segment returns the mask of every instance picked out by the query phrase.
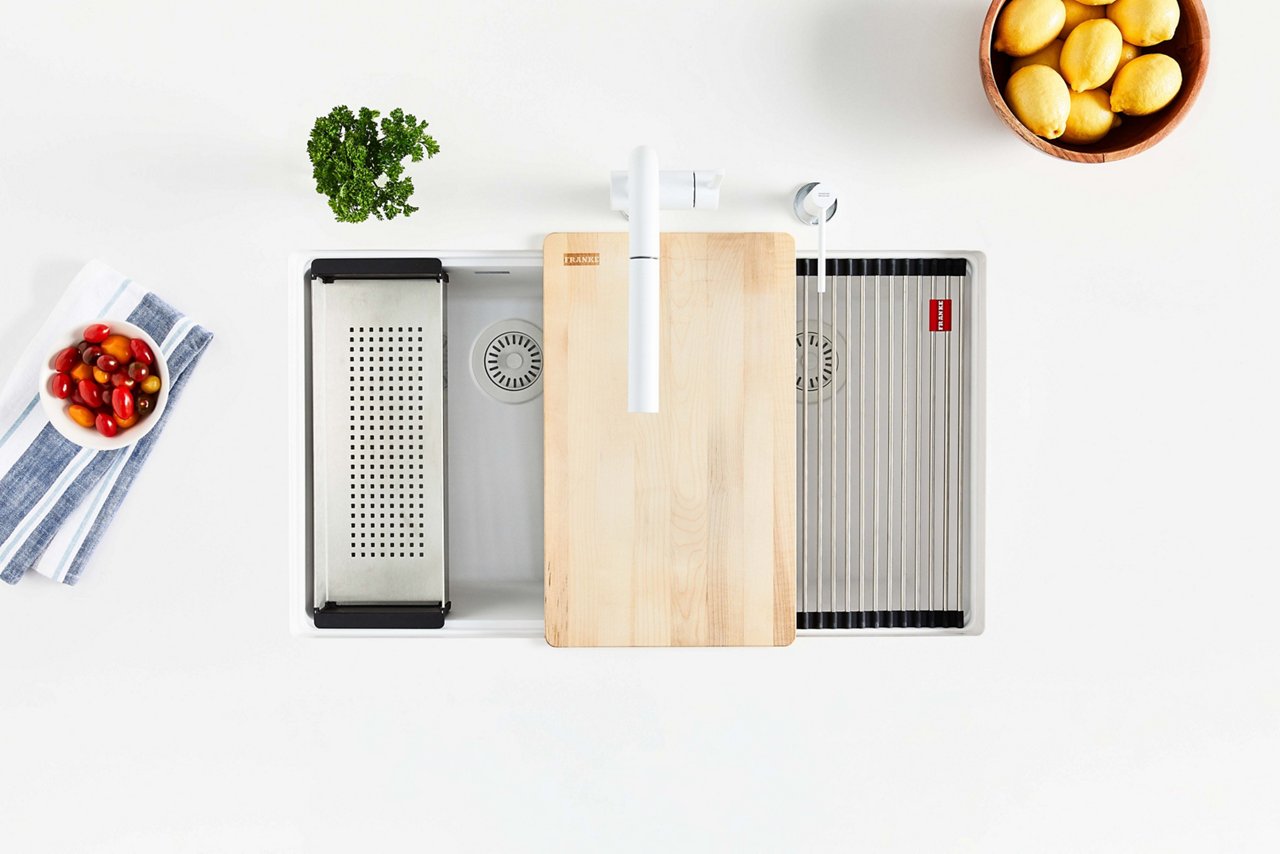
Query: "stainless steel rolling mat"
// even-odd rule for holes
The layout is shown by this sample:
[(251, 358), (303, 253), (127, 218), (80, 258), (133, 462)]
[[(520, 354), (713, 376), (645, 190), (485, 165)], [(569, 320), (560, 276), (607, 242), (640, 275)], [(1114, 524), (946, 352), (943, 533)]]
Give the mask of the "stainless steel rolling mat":
[(803, 629), (914, 628), (964, 628), (972, 599), (972, 381), (972, 276), (964, 259), (839, 259), (828, 261), (829, 285), (825, 294), (817, 293), (817, 262), (802, 259), (797, 266), (797, 306), (798, 536), (797, 623)]

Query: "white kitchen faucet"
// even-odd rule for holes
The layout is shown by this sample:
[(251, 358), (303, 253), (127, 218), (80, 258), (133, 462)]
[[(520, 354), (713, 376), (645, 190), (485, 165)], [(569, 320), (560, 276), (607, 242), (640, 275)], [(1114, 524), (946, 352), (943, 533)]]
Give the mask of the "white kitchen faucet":
[(660, 316), (660, 241), (658, 219), (658, 209), (718, 208), (720, 188), (725, 170), (659, 171), (657, 152), (650, 146), (638, 146), (630, 154), (629, 171), (613, 171), (611, 183), (611, 207), (629, 218), (629, 236), (628, 411), (635, 413), (657, 413), (659, 408)]

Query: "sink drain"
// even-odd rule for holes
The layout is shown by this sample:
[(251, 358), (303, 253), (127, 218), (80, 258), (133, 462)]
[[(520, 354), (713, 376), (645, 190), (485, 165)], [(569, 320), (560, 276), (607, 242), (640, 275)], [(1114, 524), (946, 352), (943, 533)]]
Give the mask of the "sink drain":
[(797, 401), (803, 403), (829, 398), (845, 382), (845, 365), (841, 355), (846, 349), (844, 336), (834, 331), (828, 323), (820, 325), (812, 321), (806, 327), (804, 323), (797, 324), (796, 343), (796, 363), (795, 368)]
[(472, 347), (472, 370), (474, 380), (482, 390), (498, 401), (506, 403), (522, 403), (537, 397), (541, 392), (541, 379), (543, 367), (542, 336), (539, 327), (522, 320), (508, 319), (493, 324), (480, 333)]

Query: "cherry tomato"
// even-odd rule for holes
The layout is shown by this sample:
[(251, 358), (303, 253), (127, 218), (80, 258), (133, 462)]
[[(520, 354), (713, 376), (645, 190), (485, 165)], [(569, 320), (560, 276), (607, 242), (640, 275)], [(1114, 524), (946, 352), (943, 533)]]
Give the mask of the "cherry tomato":
[(85, 401), (80, 395), (76, 386), (73, 383), (69, 398), (72, 403), (83, 406), (85, 405)]
[(135, 399), (135, 409), (139, 415), (144, 417), (150, 414), (154, 411), (156, 400), (155, 395), (145, 394), (138, 394)]
[(69, 373), (73, 366), (80, 361), (79, 350), (75, 347), (67, 347), (60, 351), (55, 357), (53, 364), (54, 370), (60, 373)]
[(141, 339), (130, 339), (129, 348), (134, 360), (138, 361), (148, 366), (152, 365), (155, 361), (153, 352), (147, 343)]
[(140, 386), (141, 390), (149, 394), (154, 394), (160, 390), (162, 384), (159, 375), (153, 374), (143, 380)]
[(138, 415), (135, 413), (130, 419), (124, 419), (116, 418), (117, 424), (121, 431), (126, 430), (134, 426), (138, 420)]
[(137, 382), (143, 382), (151, 373), (147, 365), (136, 361), (129, 364), (128, 369), (128, 375)]
[(91, 366), (95, 365), (98, 359), (103, 353), (102, 348), (96, 345), (90, 345), (81, 352), (81, 359), (84, 364)]
[(105, 384), (109, 382), (110, 375), (94, 366), (92, 370), (92, 374), (94, 381), (101, 385)]
[(129, 339), (125, 336), (117, 334), (110, 335), (101, 342), (101, 347), (102, 351), (110, 354), (122, 363), (128, 362), (131, 358), (129, 343)]
[(98, 358), (95, 363), (99, 369), (108, 374), (115, 372), (120, 366), (121, 362), (113, 356), (104, 352)]
[(110, 334), (110, 329), (108, 325), (99, 323), (90, 325), (85, 329), (83, 334), (84, 340), (92, 344), (98, 344), (105, 340)]
[(128, 388), (116, 387), (111, 394), (112, 411), (119, 420), (130, 420), (136, 415), (134, 396)]
[(49, 382), (49, 389), (51, 394), (58, 399), (67, 399), (71, 393), (71, 379), (68, 373), (59, 372), (52, 375)]
[(109, 438), (117, 435), (119, 431), (118, 423), (112, 416), (105, 413), (100, 413), (96, 416), (95, 425), (99, 433)]
[(87, 406), (94, 409), (100, 408), (102, 404), (101, 392), (98, 385), (87, 379), (79, 382), (77, 389), (81, 397)]
[(83, 427), (90, 427), (94, 426), (95, 420), (95, 414), (90, 409), (82, 405), (74, 404), (68, 407), (67, 412), (70, 418), (76, 423)]
[(79, 381), (88, 379), (92, 377), (92, 368), (87, 364), (80, 362), (71, 370), (70, 374), (73, 380)]
[(132, 389), (136, 384), (134, 380), (123, 370), (119, 370), (111, 375), (111, 382), (114, 387), (122, 387)]

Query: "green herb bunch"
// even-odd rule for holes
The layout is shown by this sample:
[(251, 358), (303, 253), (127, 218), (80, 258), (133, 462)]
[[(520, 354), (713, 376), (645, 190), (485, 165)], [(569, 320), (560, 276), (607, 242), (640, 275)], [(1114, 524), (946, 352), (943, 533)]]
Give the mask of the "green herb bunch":
[(417, 162), (439, 153), (439, 144), (426, 131), (428, 124), (397, 107), (379, 121), (379, 111), (361, 107), (357, 115), (344, 105), (333, 108), (328, 115), (316, 119), (307, 146), (318, 193), (328, 196), (330, 207), (340, 222), (362, 222), (372, 215), (379, 219), (394, 219), (398, 214), (410, 215), (419, 209), (408, 203), (414, 189), (412, 178), (403, 177), (405, 157)]

